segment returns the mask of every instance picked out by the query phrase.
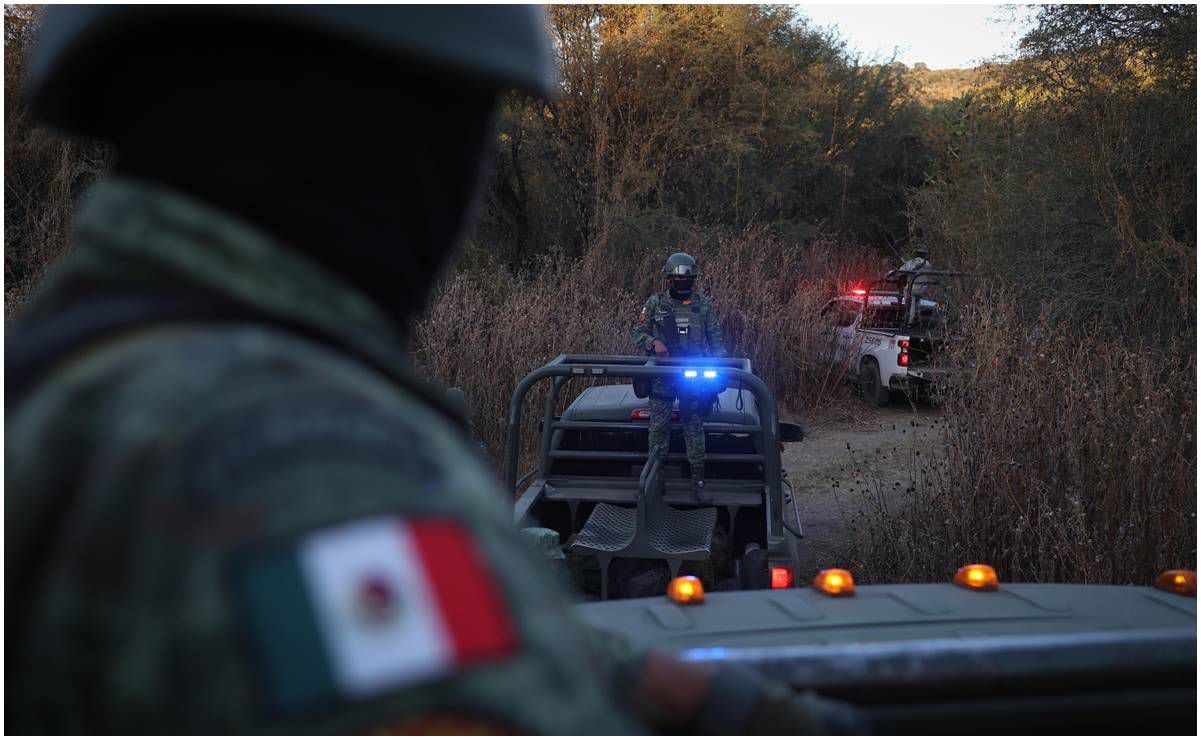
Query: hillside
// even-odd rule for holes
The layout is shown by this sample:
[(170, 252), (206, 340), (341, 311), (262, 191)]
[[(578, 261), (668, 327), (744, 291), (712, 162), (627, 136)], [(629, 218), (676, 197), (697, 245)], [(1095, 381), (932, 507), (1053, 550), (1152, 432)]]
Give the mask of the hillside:
[(990, 67), (983, 66), (967, 69), (950, 69), (932, 70), (919, 63), (907, 69), (907, 76), (910, 81), (912, 94), (918, 102), (928, 105), (942, 101), (948, 101), (959, 97), (970, 90), (977, 89), (987, 83), (995, 69)]

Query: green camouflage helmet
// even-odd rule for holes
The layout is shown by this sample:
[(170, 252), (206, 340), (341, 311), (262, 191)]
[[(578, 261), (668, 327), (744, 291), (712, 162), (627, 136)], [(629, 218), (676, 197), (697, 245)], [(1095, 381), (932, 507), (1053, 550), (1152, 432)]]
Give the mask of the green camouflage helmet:
[(321, 5), (191, 6), (187, 8), (138, 5), (92, 5), (84, 6), (52, 6), (47, 8), (31, 58), (27, 90), (38, 118), (64, 131), (87, 135), (95, 134), (91, 101), (105, 99), (108, 86), (128, 87), (132, 82), (98, 73), (95, 67), (108, 51), (121, 47), (138, 34), (156, 34), (158, 25), (189, 12), (192, 16), (269, 21), (328, 34), (407, 61), (433, 65), (498, 90), (516, 89), (539, 96), (549, 96), (556, 87), (556, 74), (540, 8), (526, 5), (414, 6), (375, 5), (367, 6)]
[(689, 277), (696, 278), (699, 274), (699, 270), (695, 259), (689, 255), (681, 252), (673, 254), (668, 258), (662, 272), (663, 278), (680, 277)]

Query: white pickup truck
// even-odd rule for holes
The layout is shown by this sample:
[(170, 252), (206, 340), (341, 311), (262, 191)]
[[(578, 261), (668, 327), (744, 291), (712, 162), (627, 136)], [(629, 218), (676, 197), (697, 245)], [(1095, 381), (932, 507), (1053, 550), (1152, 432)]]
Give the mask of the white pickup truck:
[(934, 355), (942, 346), (941, 330), (930, 331), (931, 326), (940, 327), (938, 302), (919, 298), (913, 321), (909, 321), (902, 292), (886, 292), (857, 288), (833, 298), (822, 309), (824, 351), (835, 366), (845, 367), (850, 378), (858, 383), (865, 399), (879, 406), (887, 406), (893, 390), (903, 391), (911, 395), (928, 393), (931, 383), (945, 376), (945, 370), (934, 367)]

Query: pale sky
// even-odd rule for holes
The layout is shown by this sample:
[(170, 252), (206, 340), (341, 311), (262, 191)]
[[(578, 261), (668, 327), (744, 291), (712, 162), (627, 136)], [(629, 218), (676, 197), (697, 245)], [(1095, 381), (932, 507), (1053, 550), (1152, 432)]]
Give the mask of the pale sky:
[(896, 59), (910, 66), (922, 61), (931, 69), (971, 67), (996, 55), (1012, 53), (1026, 26), (1023, 12), (997, 5), (944, 4), (940, 5), (889, 4), (885, 5), (800, 5), (796, 6), (816, 27), (837, 27), (840, 37), (845, 40), (850, 51), (860, 53), (862, 62), (885, 61), (896, 51)]

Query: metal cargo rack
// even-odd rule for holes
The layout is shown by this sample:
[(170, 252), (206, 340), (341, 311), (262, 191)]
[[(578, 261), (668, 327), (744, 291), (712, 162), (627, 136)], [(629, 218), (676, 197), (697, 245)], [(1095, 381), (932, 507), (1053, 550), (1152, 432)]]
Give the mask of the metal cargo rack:
[[(515, 391), (509, 409), (505, 479), (508, 489), (516, 494), (519, 485), (535, 478), (516, 504), (516, 518), (522, 522), (539, 501), (565, 503), (570, 509), (570, 530), (576, 533), (576, 550), (597, 555), (604, 571), (611, 557), (662, 558), (676, 571), (681, 561), (706, 558), (718, 506), (726, 509), (732, 527), (740, 508), (763, 506), (769, 551), (782, 552), (785, 547), (781, 517), (782, 505), (779, 422), (776, 401), (768, 386), (751, 372), (749, 359), (670, 358), (594, 355), (561, 355), (525, 377)], [(727, 388), (751, 394), (757, 414), (746, 413), (747, 424), (705, 420), (704, 433), (746, 435), (754, 440), (754, 453), (707, 453), (709, 463), (748, 463), (760, 472), (752, 479), (705, 478), (712, 501), (702, 504), (694, 498), (689, 480), (668, 478), (644, 450), (555, 450), (556, 433), (571, 431), (647, 432), (647, 421), (577, 421), (555, 417), (560, 391), (571, 378), (609, 379), (678, 378), (685, 369), (716, 370)], [(553, 381), (544, 403), (537, 466), (518, 481), (517, 470), (523, 402), (531, 387), (548, 378)], [(643, 464), (639, 477), (561, 474), (551, 468), (560, 459)], [(593, 504), (592, 514), (582, 528), (576, 530), (580, 505)], [(667, 463), (677, 462), (686, 456), (670, 452)]]
[[(904, 330), (913, 328), (918, 319), (912, 291), (914, 277), (921, 276), (926, 278), (929, 286), (940, 288), (946, 291), (947, 284), (942, 278), (963, 276), (964, 273), (957, 271), (939, 271), (933, 270), (919, 271), (898, 269), (890, 272), (894, 279), (882, 278), (873, 281), (868, 284), (865, 292), (861, 297), (865, 305), (872, 296), (896, 295), (899, 299), (898, 323), (894, 326), (880, 327), (892, 330)], [(903, 288), (898, 289), (896, 278), (906, 278)], [(945, 312), (949, 307), (944, 304), (939, 304), (939, 310)]]

